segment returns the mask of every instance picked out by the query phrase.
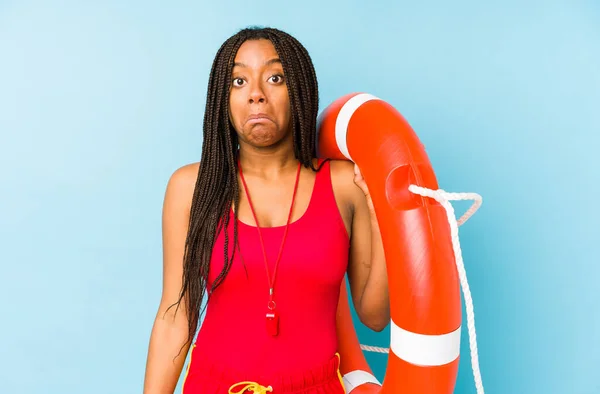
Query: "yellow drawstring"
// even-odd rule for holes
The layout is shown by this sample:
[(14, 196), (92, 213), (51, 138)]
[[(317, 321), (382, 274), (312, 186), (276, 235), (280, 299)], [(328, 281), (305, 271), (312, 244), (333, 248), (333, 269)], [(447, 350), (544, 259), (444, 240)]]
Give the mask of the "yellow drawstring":
[[(343, 378), (340, 371), (339, 363), (338, 362), (338, 367), (337, 374), (341, 385), (344, 391), (345, 394), (345, 388), (343, 381)], [(340, 354), (338, 353), (336, 353), (336, 355), (339, 361), (341, 362), (340, 358)]]
[[(268, 392), (272, 392), (273, 390), (271, 386), (266, 387), (259, 384), (255, 382), (240, 382), (233, 385), (229, 388), (229, 394), (242, 394), (246, 391), (251, 389), (254, 394), (265, 394)], [(345, 389), (343, 379), (338, 366), (337, 374), (341, 385), (345, 393)], [(231, 391), (235, 388), (241, 385), (245, 385), (238, 391)], [(340, 354), (336, 352), (336, 356), (340, 361)]]
[[(251, 390), (255, 394), (265, 394), (268, 392), (272, 392), (273, 390), (271, 386), (266, 387), (259, 384), (255, 382), (240, 382), (233, 385), (229, 388), (229, 394), (243, 394), (247, 390)], [(245, 385), (238, 391), (231, 391), (236, 387), (241, 385)]]

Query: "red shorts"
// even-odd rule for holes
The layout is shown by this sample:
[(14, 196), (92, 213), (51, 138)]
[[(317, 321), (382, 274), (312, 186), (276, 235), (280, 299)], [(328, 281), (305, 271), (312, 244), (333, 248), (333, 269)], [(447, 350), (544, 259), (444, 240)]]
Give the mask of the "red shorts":
[(253, 393), (292, 394), (345, 394), (339, 367), (339, 355), (334, 356), (324, 364), (298, 374), (282, 374), (268, 377), (262, 376), (246, 376), (238, 372), (233, 372), (202, 360), (203, 368), (190, 368), (195, 355), (194, 351), (194, 344), (184, 379), (182, 394), (249, 394)]

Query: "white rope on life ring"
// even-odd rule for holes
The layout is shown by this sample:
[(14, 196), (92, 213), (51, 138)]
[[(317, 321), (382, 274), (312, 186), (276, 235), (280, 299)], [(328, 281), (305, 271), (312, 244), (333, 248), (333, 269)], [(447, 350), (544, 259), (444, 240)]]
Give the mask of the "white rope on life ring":
[[(444, 191), (443, 189), (433, 190), (417, 186), (413, 184), (409, 186), (409, 191), (422, 196), (432, 198), (439, 202), (446, 210), (451, 229), (452, 242), (454, 250), (456, 263), (462, 290), (464, 296), (467, 315), (467, 325), (470, 342), (471, 360), (472, 367), (476, 388), (478, 394), (484, 394), (484, 390), (479, 366), (473, 302), (469, 287), (463, 260), (458, 234), (458, 227), (465, 223), (479, 208), (482, 203), (482, 197), (476, 193), (452, 193)], [(458, 200), (474, 200), (474, 202), (458, 221), (456, 220), (455, 211), (450, 201), (456, 201)], [(361, 349), (365, 351), (379, 353), (389, 353), (389, 348), (370, 346), (361, 344)]]

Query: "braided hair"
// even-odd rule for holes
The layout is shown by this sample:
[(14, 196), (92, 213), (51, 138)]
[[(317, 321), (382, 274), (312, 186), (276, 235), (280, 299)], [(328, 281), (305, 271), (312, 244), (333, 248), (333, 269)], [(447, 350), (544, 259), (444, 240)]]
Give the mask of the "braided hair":
[[(281, 61), (290, 100), (294, 156), (305, 167), (317, 171), (312, 162), (316, 155), (316, 130), (318, 110), (318, 85), (315, 70), (308, 52), (299, 41), (287, 33), (274, 28), (249, 27), (241, 30), (226, 40), (217, 52), (210, 73), (203, 127), (203, 143), (200, 167), (193, 194), (188, 231), (185, 246), (182, 288), (177, 302), (171, 306), (180, 304), (184, 296), (188, 320), (188, 337), (185, 345), (191, 343), (198, 327), (201, 305), (205, 292), (215, 236), (223, 227), (227, 228), (230, 219), (229, 210), (233, 202), (236, 220), (240, 198), (237, 170), (238, 137), (229, 117), (229, 97), (234, 59), (239, 48), (246, 40), (270, 39)], [(224, 280), (232, 264), (235, 254), (234, 246), (232, 257), (228, 257), (229, 241), (228, 231), (224, 231), (225, 238), (224, 257), (224, 267), (208, 291), (208, 298)], [(233, 243), (236, 247), (238, 238), (237, 220), (234, 221)]]

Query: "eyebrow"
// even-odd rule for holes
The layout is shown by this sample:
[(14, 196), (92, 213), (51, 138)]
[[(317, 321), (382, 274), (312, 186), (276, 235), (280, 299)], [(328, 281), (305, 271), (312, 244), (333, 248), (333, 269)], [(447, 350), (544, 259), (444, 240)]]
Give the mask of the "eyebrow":
[[(276, 63), (280, 64), (282, 63), (280, 59), (278, 58), (272, 58), (264, 63), (265, 66), (268, 66)], [(249, 67), (246, 64), (239, 62), (234, 62), (234, 67), (242, 67), (244, 68)]]

